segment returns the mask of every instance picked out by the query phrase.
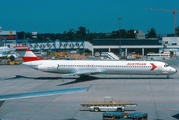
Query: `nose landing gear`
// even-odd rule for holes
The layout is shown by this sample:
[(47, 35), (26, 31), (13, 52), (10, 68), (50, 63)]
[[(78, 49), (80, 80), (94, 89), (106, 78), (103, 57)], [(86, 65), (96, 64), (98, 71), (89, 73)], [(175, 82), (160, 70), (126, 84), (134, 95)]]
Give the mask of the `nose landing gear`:
[(169, 77), (169, 75), (167, 75), (167, 80)]

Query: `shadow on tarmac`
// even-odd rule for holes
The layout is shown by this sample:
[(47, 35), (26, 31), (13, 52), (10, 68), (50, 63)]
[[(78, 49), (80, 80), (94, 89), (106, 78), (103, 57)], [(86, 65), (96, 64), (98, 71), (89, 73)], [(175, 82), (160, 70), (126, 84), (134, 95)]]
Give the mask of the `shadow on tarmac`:
[[(147, 79), (145, 80), (150, 79), (167, 79), (169, 78), (159, 77), (161, 78), (157, 77), (158, 78), (154, 77), (150, 77), (152, 78), (146, 77), (147, 78), (139, 77), (129, 77), (131, 78), (127, 77), (122, 77), (118, 78), (114, 77), (116, 78), (109, 77), (111, 78), (106, 78), (105, 76), (105, 78), (90, 76), (86, 76), (88, 77), (83, 77), (77, 78), (77, 79), (73, 81), (67, 82), (63, 84), (57, 85), (60, 86), (66, 85), (79, 83), (83, 82), (87, 82), (100, 79), (107, 80), (112, 79), (121, 80), (119, 79), (124, 80), (132, 80), (130, 79), (135, 80), (137, 80), (142, 79), (140, 80)], [(173, 79), (175, 78), (171, 78), (169, 79)]]
[(66, 120), (77, 120), (79, 119), (70, 118), (68, 119), (63, 119)]
[(2, 106), (5, 101), (0, 101), (0, 108)]
[(81, 77), (76, 79), (76, 80), (62, 84), (58, 85), (59, 86), (67, 85), (71, 84), (75, 84), (78, 83), (91, 81), (99, 79), (101, 79), (96, 77), (90, 76), (86, 77), (88, 78)]
[(178, 114), (171, 116), (174, 118), (179, 119), (179, 112)]
[(62, 84), (56, 85), (59, 86), (68, 85), (73, 84), (85, 82), (89, 82), (90, 81), (102, 79), (105, 80), (113, 79), (116, 80), (114, 79), (119, 80), (143, 80), (147, 79), (145, 80), (150, 79), (173, 79), (175, 78), (170, 78), (155, 76), (136, 76), (138, 77), (134, 76), (128, 76), (124, 77), (126, 76), (120, 77), (113, 77), (109, 76), (108, 78), (108, 76), (102, 77), (103, 76), (99, 77), (91, 76), (83, 75), (77, 78), (75, 77), (64, 78), (60, 77), (31, 77), (19, 75), (14, 76), (16, 77), (1, 79), (2, 80), (13, 80), (22, 78), (27, 79), (42, 80), (61, 80), (68, 79), (66, 80), (71, 79), (75, 79), (72, 81), (70, 80), (70, 82), (67, 82)]
[(60, 77), (31, 77), (19, 75), (16, 75), (15, 77), (3, 79), (4, 80), (18, 79), (20, 78), (31, 79), (35, 79), (46, 80), (49, 79), (47, 80), (52, 79), (57, 80), (62, 78)]
[(68, 82), (61, 84), (60, 84), (56, 86), (61, 86), (73, 84), (85, 82), (89, 82), (90, 81), (102, 79), (105, 80), (113, 79), (116, 80), (114, 79), (119, 80), (143, 80), (147, 79), (145, 80), (150, 79), (173, 79), (175, 78), (170, 78), (155, 76), (146, 76), (148, 77), (139, 76), (135, 77), (137, 76), (130, 76), (124, 77), (126, 76), (120, 77), (106, 77), (108, 76), (103, 77), (99, 77), (91, 76), (83, 75), (77, 78), (71, 77), (67, 78), (57, 77), (31, 77), (19, 75), (16, 75), (15, 77), (3, 79), (1, 80), (10, 80), (23, 78), (26, 79), (42, 80), (63, 80), (64, 82), (64, 79), (68, 79), (66, 80), (71, 79), (75, 79), (72, 81), (70, 80), (70, 82)]
[(54, 79), (52, 80), (65, 79), (70, 79), (85, 80), (83, 79), (88, 80), (103, 79), (175, 79), (172, 77), (168, 78), (164, 76), (151, 76), (153, 75), (149, 76), (140, 76), (130, 75), (132, 76), (128, 75), (124, 76), (125, 75), (117, 77), (108, 76), (110, 77), (104, 76), (106, 77), (99, 76), (101, 77), (91, 76), (83, 75), (79, 77), (64, 77), (66, 78), (60, 77), (32, 77), (19, 75), (15, 75), (17, 76), (10, 78), (6, 78), (2, 80), (5, 80), (18, 79), (22, 78), (29, 79), (45, 80)]

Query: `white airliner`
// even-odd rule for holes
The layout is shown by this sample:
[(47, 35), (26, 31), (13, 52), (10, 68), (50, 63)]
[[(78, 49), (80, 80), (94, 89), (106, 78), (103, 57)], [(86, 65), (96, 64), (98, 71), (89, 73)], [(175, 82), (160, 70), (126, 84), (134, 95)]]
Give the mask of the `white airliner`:
[(1, 47), (0, 48), (0, 57), (4, 57), (4, 53), (8, 52), (9, 50), (9, 48), (5, 46)]
[(66, 76), (70, 76), (77, 75), (81, 76), (82, 75), (103, 74), (108, 74), (127, 75), (167, 75), (168, 78), (170, 74), (171, 75), (174, 74), (178, 71), (176, 69), (170, 66), (166, 63), (157, 61), (101, 61), (81, 60), (43, 60), (35, 55), (27, 46), (15, 46), (16, 50), (20, 51), (23, 56), (24, 63), (23, 64), (35, 69), (38, 70), (45, 72), (57, 73), (62, 74), (61, 77)]
[(1, 48), (0, 46), (0, 58), (8, 57), (13, 56), (14, 58), (14, 59), (18, 57), (15, 53), (9, 53), (11, 52), (15, 50), (16, 49), (10, 49), (10, 48), (6, 46), (2, 46)]

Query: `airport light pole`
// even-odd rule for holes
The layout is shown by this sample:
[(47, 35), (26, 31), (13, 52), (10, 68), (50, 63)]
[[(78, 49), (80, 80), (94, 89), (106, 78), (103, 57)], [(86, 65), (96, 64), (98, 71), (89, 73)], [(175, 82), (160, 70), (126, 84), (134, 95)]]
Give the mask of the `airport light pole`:
[(120, 22), (122, 19), (123, 18), (118, 18), (119, 22), (119, 42), (120, 40), (119, 49), (120, 47), (119, 52), (120, 57), (121, 55), (121, 41), (120, 37), (121, 39), (120, 32)]
[(121, 25), (120, 20), (121, 22), (122, 18), (118, 18), (119, 22), (119, 39), (120, 37), (120, 29)]

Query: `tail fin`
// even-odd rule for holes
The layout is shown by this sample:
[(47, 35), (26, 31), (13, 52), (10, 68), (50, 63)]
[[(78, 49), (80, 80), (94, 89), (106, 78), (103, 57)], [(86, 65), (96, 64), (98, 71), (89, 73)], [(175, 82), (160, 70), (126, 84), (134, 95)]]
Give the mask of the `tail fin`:
[(30, 50), (31, 49), (27, 46), (17, 46), (13, 47), (16, 49), (16, 52), (17, 50), (20, 55), (21, 56), (22, 56), (23, 61), (26, 62), (40, 60), (42, 59), (38, 57)]

